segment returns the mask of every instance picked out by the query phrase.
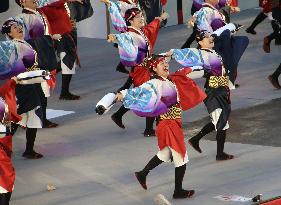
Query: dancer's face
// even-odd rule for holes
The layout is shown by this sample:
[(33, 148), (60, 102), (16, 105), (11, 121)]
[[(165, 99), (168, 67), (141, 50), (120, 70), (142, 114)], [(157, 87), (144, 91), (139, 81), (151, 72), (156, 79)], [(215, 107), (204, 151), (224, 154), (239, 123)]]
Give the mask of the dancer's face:
[(212, 49), (214, 46), (214, 38), (208, 35), (204, 38), (204, 39), (198, 42), (201, 48)]
[(161, 60), (158, 64), (157, 67), (153, 69), (157, 75), (162, 77), (167, 78), (169, 75), (169, 65), (167, 60), (165, 59)]
[(129, 21), (131, 25), (132, 26), (138, 29), (141, 29), (145, 24), (145, 22), (142, 12), (138, 14), (133, 18), (133, 19)]
[(37, 0), (22, 0), (21, 3), (24, 8), (28, 8), (34, 10), (36, 10), (37, 6)]
[(7, 34), (11, 37), (9, 38), (16, 39), (14, 38), (18, 39), (21, 39), (22, 41), (23, 37), (23, 31), (22, 26), (18, 25), (20, 24), (15, 23), (11, 26), (11, 30), (10, 33)]

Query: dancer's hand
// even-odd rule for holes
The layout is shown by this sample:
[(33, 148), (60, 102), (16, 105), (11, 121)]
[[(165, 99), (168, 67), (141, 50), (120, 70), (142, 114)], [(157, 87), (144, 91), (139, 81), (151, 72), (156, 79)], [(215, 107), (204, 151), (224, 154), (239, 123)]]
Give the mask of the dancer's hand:
[(163, 12), (160, 17), (156, 17), (155, 19), (159, 19), (161, 22), (169, 18), (169, 14), (167, 12)]
[(58, 41), (63, 37), (59, 34), (53, 34), (55, 35), (51, 35), (51, 38), (55, 40), (59, 40)]
[(107, 40), (109, 43), (113, 43), (117, 41), (117, 39), (115, 35), (113, 34), (109, 34)]
[(123, 96), (122, 93), (118, 92), (116, 95), (116, 100), (119, 102), (123, 100)]
[(172, 48), (170, 51), (166, 52), (166, 56), (168, 57), (172, 57), (174, 50)]
[(108, 0), (100, 0), (101, 2), (107, 4), (105, 5), (110, 6), (110, 1)]
[(197, 17), (193, 16), (188, 20), (187, 24), (189, 28), (194, 27), (196, 20), (196, 18)]
[(10, 79), (13, 80), (16, 82), (17, 85), (19, 83), (19, 79), (15, 76)]
[(238, 7), (230, 7), (230, 13), (236, 13), (240, 12), (240, 8)]

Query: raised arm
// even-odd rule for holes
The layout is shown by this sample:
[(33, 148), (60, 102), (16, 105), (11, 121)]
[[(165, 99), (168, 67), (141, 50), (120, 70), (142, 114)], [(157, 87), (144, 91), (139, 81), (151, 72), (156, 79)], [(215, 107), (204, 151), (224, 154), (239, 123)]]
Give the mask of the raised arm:
[(128, 66), (134, 66), (143, 62), (143, 60), (146, 56), (147, 51), (146, 46), (141, 43), (134, 42), (134, 38), (131, 33), (127, 32), (126, 33), (118, 34), (110, 34), (108, 37), (108, 42), (113, 42), (118, 44), (118, 48), (121, 61), (123, 65)]

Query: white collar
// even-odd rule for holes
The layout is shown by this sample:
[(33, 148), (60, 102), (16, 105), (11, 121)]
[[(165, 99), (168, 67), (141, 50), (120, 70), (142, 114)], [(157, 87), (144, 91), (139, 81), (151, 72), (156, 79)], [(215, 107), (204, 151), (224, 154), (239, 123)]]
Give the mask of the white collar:
[(23, 43), (25, 43), (27, 42), (23, 39), (19, 39), (15, 38), (11, 40), (16, 41)]

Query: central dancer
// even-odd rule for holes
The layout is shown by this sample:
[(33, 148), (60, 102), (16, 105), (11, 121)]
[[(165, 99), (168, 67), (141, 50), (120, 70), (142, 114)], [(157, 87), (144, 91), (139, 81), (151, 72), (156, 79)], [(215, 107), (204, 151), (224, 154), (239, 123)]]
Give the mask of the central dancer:
[[(109, 35), (108, 41), (111, 42), (117, 43), (119, 51), (121, 62), (124, 66), (132, 67), (128, 78), (126, 82), (119, 90), (127, 89), (133, 84), (134, 88), (135, 87), (139, 86), (151, 79), (151, 74), (147, 66), (147, 60), (151, 57), (153, 48), (156, 42), (161, 22), (167, 19), (168, 15), (167, 13), (163, 13), (160, 17), (156, 17), (152, 22), (145, 26), (145, 21), (142, 13), (140, 9), (136, 8), (130, 8), (125, 13), (125, 18), (127, 29), (126, 27), (127, 32), (120, 34)], [(112, 120), (121, 128), (126, 128), (123, 124), (122, 119), (123, 115), (129, 110), (122, 105), (119, 110), (111, 116)], [(144, 132), (144, 136), (155, 136), (155, 132), (153, 129), (154, 117), (146, 117), (146, 128)], [(112, 15), (119, 12), (114, 12), (114, 5), (112, 2), (108, 4), (112, 6), (110, 10)]]
[(160, 151), (155, 155), (141, 171), (135, 173), (136, 178), (144, 189), (147, 190), (146, 178), (149, 172), (163, 162), (173, 161), (175, 166), (175, 187), (173, 195), (173, 198), (189, 198), (193, 196), (195, 192), (194, 190), (185, 190), (182, 188), (182, 184), (186, 169), (186, 164), (188, 161), (188, 157), (184, 140), (184, 134), (182, 129), (181, 110), (187, 110), (202, 102), (206, 96), (204, 92), (197, 86), (195, 82), (190, 79), (186, 76), (188, 73), (192, 72), (192, 68), (184, 68), (170, 75), (169, 70), (169, 65), (166, 58), (162, 56), (155, 56), (150, 60), (148, 62), (150, 70), (154, 78), (138, 87), (121, 91), (116, 95), (117, 101), (123, 101), (123, 105), (127, 108), (131, 109), (134, 113), (140, 116), (159, 116), (157, 121), (156, 134)]

